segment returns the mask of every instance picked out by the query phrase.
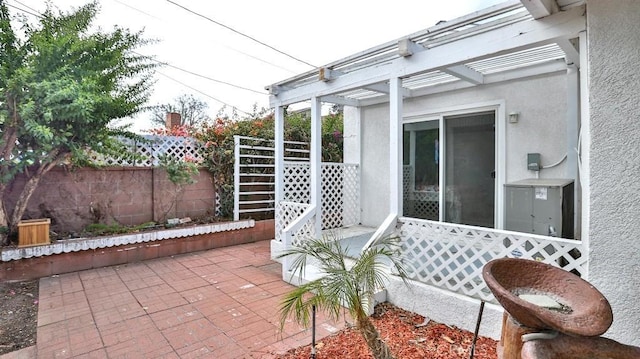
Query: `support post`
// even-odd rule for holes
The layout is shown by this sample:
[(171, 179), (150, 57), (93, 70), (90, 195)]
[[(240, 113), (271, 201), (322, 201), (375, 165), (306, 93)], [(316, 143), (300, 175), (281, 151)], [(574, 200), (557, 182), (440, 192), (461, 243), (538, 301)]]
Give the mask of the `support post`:
[(315, 223), (315, 233), (317, 239), (321, 236), (322, 224), (321, 174), (322, 170), (321, 165), (321, 151), (322, 147), (321, 128), (321, 100), (317, 97), (313, 97), (311, 100), (311, 129), (310, 170), (311, 178), (310, 189), (311, 193), (310, 200), (310, 204), (316, 208)]
[[(580, 237), (586, 248), (590, 248), (590, 236), (589, 232), (590, 222), (590, 179), (589, 175), (590, 171), (590, 152), (591, 132), (589, 98), (589, 88), (588, 83), (589, 79), (588, 68), (589, 66), (587, 38), (586, 32), (582, 31), (579, 35), (580, 61), (580, 121), (579, 144), (579, 154), (577, 158), (580, 181), (581, 218), (580, 229)], [(589, 278), (589, 270), (587, 266), (585, 278)]]
[(240, 183), (240, 163), (241, 159), (240, 157), (241, 153), (240, 148), (240, 138), (237, 134), (233, 136), (234, 140), (234, 210), (233, 214), (234, 218), (234, 222), (239, 220), (239, 216), (240, 204), (239, 206), (240, 198), (240, 192), (241, 188)]
[(274, 132), (274, 147), (275, 163), (274, 170), (275, 192), (275, 204), (276, 210), (275, 215), (278, 215), (277, 209), (283, 199), (284, 184), (283, 180), (284, 174), (284, 107), (278, 105), (275, 109)]
[(574, 218), (574, 228), (575, 238), (580, 238), (580, 213), (579, 209), (580, 207), (579, 184), (580, 180), (578, 173), (578, 155), (577, 151), (579, 131), (579, 106), (580, 102), (579, 77), (579, 72), (576, 65), (570, 65), (567, 70), (567, 119), (566, 123), (567, 143), (567, 165), (566, 174), (567, 178), (574, 179)]
[(402, 81), (399, 77), (394, 77), (389, 80), (390, 92), (390, 109), (389, 130), (390, 134), (389, 145), (389, 167), (389, 184), (390, 188), (389, 197), (389, 212), (402, 216), (402, 173), (401, 169), (402, 161), (402, 116), (403, 108), (402, 85)]

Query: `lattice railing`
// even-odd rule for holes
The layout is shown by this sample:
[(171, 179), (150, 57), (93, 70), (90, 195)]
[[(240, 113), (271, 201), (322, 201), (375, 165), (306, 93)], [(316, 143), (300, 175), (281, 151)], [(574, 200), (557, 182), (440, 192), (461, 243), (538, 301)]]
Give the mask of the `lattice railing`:
[(282, 202), (277, 205), (276, 210), (277, 215), (276, 220), (275, 236), (276, 240), (283, 242), (287, 247), (292, 245), (297, 246), (306, 238), (311, 238), (315, 236), (315, 214), (308, 217), (303, 223), (299, 223), (298, 227), (294, 229), (290, 235), (289, 241), (286, 240), (284, 230), (301, 217), (310, 206), (305, 204), (301, 204), (288, 202)]
[(131, 153), (141, 157), (135, 161), (130, 161), (122, 159), (108, 158), (97, 154), (93, 156), (93, 161), (102, 166), (119, 166), (142, 167), (150, 167), (158, 165), (159, 158), (164, 155), (180, 160), (188, 158), (198, 161), (202, 160), (199, 150), (199, 145), (198, 141), (192, 138), (175, 136), (144, 135), (147, 142), (136, 141), (125, 138), (120, 140), (129, 147)]
[[(359, 222), (359, 191), (359, 171), (358, 164), (322, 163), (321, 183), (322, 187), (322, 229), (332, 229), (355, 224)], [(284, 185), (284, 201), (310, 204), (310, 163), (288, 162), (285, 164)]]
[(307, 204), (296, 203), (290, 202), (281, 202), (276, 205), (275, 228), (275, 239), (279, 241), (283, 241), (282, 234), (283, 230), (290, 224), (299, 217), (303, 214), (303, 212), (310, 206)]
[(481, 272), (484, 265), (492, 259), (507, 257), (517, 257), (541, 261), (575, 273), (585, 278), (588, 274), (586, 249), (581, 241), (563, 239), (498, 230), (408, 218), (401, 218), (398, 222), (397, 231), (402, 240), (403, 256), (407, 261), (410, 278), (436, 287), (486, 301), (496, 302), (482, 278)]

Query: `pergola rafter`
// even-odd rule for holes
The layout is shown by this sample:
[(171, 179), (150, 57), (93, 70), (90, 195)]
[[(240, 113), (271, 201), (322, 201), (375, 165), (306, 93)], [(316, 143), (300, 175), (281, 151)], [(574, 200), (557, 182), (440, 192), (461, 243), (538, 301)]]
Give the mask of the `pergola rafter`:
[[(367, 105), (388, 101), (390, 79), (397, 77), (402, 79), (401, 95), (405, 98), (472, 86), (486, 84), (545, 73), (566, 70), (569, 65), (579, 66), (579, 49), (574, 46), (575, 40), (586, 27), (585, 17), (580, 14), (583, 10), (575, 1), (564, 0), (566, 8), (548, 5), (546, 0), (526, 1), (527, 7), (517, 0), (513, 0), (451, 21), (442, 23), (404, 38), (381, 45), (300, 75), (269, 86), (272, 106), (284, 106), (318, 97), (321, 101), (353, 106)], [(530, 7), (541, 9), (550, 9), (548, 15), (542, 10), (532, 15)]]

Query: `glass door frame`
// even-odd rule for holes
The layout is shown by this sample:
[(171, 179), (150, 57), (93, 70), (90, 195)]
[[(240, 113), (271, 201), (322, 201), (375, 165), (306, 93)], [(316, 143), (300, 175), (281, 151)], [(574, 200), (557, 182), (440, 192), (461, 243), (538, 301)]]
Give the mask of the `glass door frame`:
[[(408, 114), (403, 115), (403, 125), (407, 124), (424, 122), (429, 121), (438, 121), (439, 137), (439, 153), (440, 157), (438, 165), (439, 175), (439, 221), (444, 222), (445, 201), (443, 189), (445, 185), (446, 144), (445, 133), (445, 118), (450, 116), (469, 115), (482, 112), (494, 111), (495, 115), (495, 144), (494, 159), (496, 176), (495, 177), (494, 200), (494, 229), (500, 229), (504, 228), (504, 189), (506, 169), (506, 155), (505, 151), (506, 145), (506, 126), (505, 103), (503, 99), (497, 101), (445, 108), (441, 109)], [(410, 153), (410, 156), (415, 156), (415, 154)]]

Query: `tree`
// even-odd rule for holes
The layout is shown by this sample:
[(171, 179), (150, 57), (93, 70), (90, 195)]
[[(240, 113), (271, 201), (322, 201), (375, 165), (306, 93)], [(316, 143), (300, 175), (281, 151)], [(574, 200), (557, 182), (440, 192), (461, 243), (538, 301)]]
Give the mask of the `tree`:
[(375, 359), (388, 359), (393, 357), (388, 347), (380, 337), (379, 333), (368, 316), (366, 308), (377, 289), (383, 288), (387, 279), (382, 260), (387, 260), (406, 284), (406, 274), (403, 263), (399, 258), (397, 238), (385, 237), (364, 251), (352, 266), (346, 262), (347, 248), (343, 247), (337, 238), (325, 237), (319, 239), (307, 239), (301, 245), (285, 251), (279, 258), (293, 256), (292, 267), (292, 274), (297, 274), (301, 277), (308, 263), (313, 262), (325, 275), (300, 286), (285, 296), (280, 309), (282, 327), (289, 316), (293, 316), (298, 323), (308, 327), (312, 305), (324, 311), (337, 321), (342, 305), (346, 306), (358, 329), (363, 336)]
[[(7, 235), (16, 231), (18, 222), (22, 218), (29, 200), (41, 179), (48, 171), (61, 164), (76, 165), (90, 165), (92, 155), (99, 154), (119, 158), (131, 156), (118, 137), (137, 137), (124, 126), (113, 125), (113, 120), (128, 117), (140, 111), (149, 98), (154, 65), (149, 59), (135, 54), (134, 49), (147, 43), (140, 34), (116, 27), (109, 33), (98, 32), (90, 33), (89, 28), (98, 11), (98, 4), (93, 2), (68, 13), (54, 13), (49, 6), (36, 25), (24, 23), (18, 36), (11, 25), (9, 13), (4, 1), (0, 0), (0, 216), (1, 240), (6, 244)], [(8, 214), (6, 190), (19, 172), (26, 174), (26, 183), (13, 210)]]
[(208, 104), (192, 95), (183, 94), (175, 99), (173, 103), (167, 104), (161, 104), (157, 105), (152, 108), (152, 122), (158, 125), (165, 126), (166, 114), (169, 112), (175, 112), (181, 114), (181, 126), (188, 126), (193, 127), (201, 125), (209, 121), (210, 119), (209, 115), (207, 114)]

